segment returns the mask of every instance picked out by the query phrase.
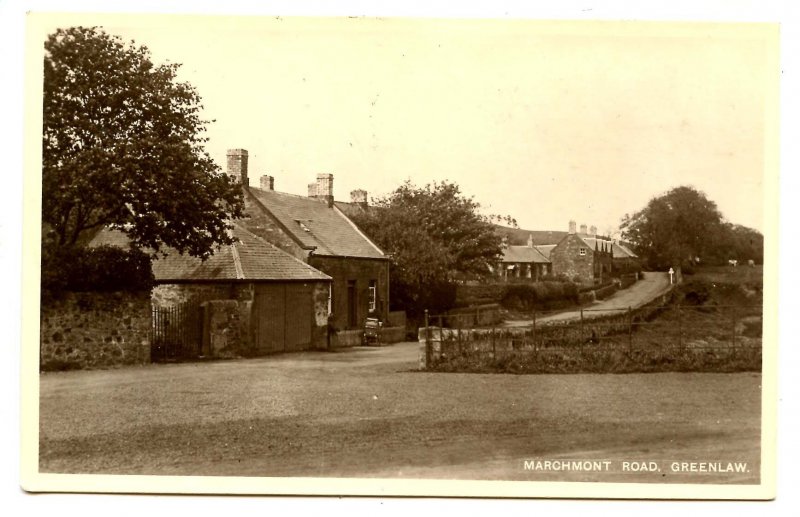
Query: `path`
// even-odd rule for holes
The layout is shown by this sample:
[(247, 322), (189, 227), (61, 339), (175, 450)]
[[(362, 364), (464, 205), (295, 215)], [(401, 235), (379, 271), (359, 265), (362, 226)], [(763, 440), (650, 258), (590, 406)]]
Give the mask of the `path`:
[[(642, 273), (643, 278), (628, 288), (621, 290), (604, 300), (595, 302), (583, 308), (584, 312), (584, 318), (594, 318), (618, 313), (619, 309), (636, 308), (646, 304), (669, 290), (669, 278), (667, 273), (657, 272)], [(577, 309), (536, 318), (537, 324), (558, 321), (578, 320), (581, 316), (581, 309)], [(509, 327), (527, 326), (532, 324), (532, 320), (515, 320), (505, 322), (504, 326)]]

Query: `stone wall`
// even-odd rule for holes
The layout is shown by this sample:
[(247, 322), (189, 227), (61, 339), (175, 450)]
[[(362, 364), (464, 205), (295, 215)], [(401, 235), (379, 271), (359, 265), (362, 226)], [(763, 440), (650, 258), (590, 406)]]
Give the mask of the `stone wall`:
[(107, 292), (87, 292), (83, 293), (63, 293), (58, 299), (43, 301), (40, 319), (40, 370), (56, 370), (90, 368), (106, 368), (124, 365), (142, 365), (150, 362), (151, 307), (149, 293)]
[(232, 300), (213, 300), (205, 302), (203, 333), (203, 351), (205, 356), (220, 358), (230, 358), (251, 355), (247, 353), (251, 349), (250, 328), (250, 315), (252, 302)]
[[(592, 284), (594, 281), (594, 264), (593, 260), (594, 250), (589, 248), (586, 243), (575, 234), (569, 234), (550, 252), (550, 259), (552, 263), (552, 270), (554, 275), (565, 274), (570, 281), (576, 277), (580, 278), (580, 282), (586, 284)], [(583, 256), (580, 255), (580, 248), (586, 248), (586, 254)]]

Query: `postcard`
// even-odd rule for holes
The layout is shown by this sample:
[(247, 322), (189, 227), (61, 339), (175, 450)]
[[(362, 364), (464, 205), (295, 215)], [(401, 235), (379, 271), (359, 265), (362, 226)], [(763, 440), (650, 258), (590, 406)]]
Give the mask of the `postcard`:
[(658, 499), (772, 499), (776, 484), (778, 25), (766, 23), (556, 20), (465, 18), (256, 16), (32, 13), (26, 19), (26, 76), (22, 488), (34, 492), (82, 492)]

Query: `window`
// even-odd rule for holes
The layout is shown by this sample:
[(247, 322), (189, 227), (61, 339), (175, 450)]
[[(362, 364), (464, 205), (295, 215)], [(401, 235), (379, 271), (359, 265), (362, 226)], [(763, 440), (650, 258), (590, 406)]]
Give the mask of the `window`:
[(370, 280), (369, 285), (369, 311), (372, 312), (376, 310), (377, 298), (377, 289), (375, 280)]
[(579, 255), (581, 256), (585, 256), (586, 254), (586, 248), (582, 247), (579, 250)]

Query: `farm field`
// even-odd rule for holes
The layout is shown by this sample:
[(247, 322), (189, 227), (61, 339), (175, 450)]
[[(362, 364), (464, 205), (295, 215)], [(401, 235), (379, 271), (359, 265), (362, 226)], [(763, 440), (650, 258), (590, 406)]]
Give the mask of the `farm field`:
[[(702, 373), (535, 375), (418, 373), (418, 343), (404, 343), (382, 348), (355, 348), (332, 352), (309, 352), (246, 360), (160, 365), (114, 370), (47, 373), (40, 376), (40, 468), (41, 472), (190, 475), (353, 477), (688, 483), (758, 483), (759, 461), (761, 376), (757, 373), (715, 374)], [(603, 472), (525, 470), (525, 460), (610, 460), (611, 469)], [(732, 473), (672, 472), (671, 464), (747, 462), (746, 471)], [(656, 462), (661, 470), (653, 472), (622, 471), (622, 462)]]

